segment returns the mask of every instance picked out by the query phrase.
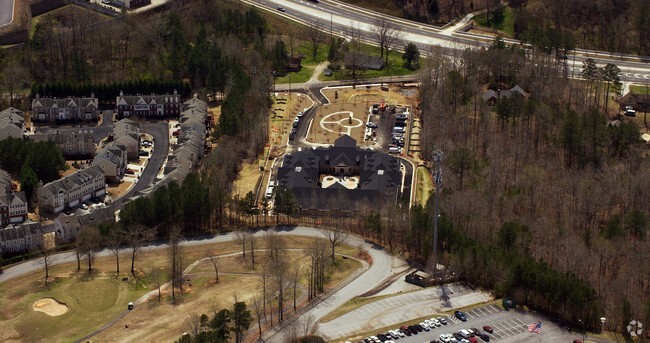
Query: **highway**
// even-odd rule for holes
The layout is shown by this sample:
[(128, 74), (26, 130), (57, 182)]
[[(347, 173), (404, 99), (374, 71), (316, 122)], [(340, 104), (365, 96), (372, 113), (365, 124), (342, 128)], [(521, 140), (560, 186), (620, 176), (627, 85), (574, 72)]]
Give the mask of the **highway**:
[[(431, 47), (436, 46), (448, 49), (480, 48), (489, 46), (492, 42), (493, 38), (485, 36), (454, 31), (465, 25), (455, 25), (450, 28), (442, 30), (431, 25), (393, 17), (333, 0), (321, 0), (317, 3), (300, 0), (240, 0), (245, 3), (298, 22), (310, 25), (316, 25), (324, 31), (329, 32), (336, 36), (347, 37), (352, 28), (359, 31), (361, 37), (366, 43), (375, 44), (372, 31), (375, 22), (380, 18), (385, 18), (390, 22), (399, 27), (403, 35), (402, 39), (407, 42), (412, 42), (419, 46), (421, 52), (430, 51)], [(581, 71), (583, 59), (592, 58), (600, 66), (610, 63), (616, 64), (621, 70), (621, 80), (636, 83), (650, 82), (650, 57), (643, 57), (580, 49), (575, 50), (575, 59), (572, 53), (568, 58), (567, 62), (570, 75), (572, 70)], [(277, 7), (283, 7), (285, 12), (278, 11)], [(505, 40), (509, 43), (518, 43), (514, 40)]]
[(14, 11), (15, 0), (0, 0), (0, 27), (10, 24), (13, 21)]

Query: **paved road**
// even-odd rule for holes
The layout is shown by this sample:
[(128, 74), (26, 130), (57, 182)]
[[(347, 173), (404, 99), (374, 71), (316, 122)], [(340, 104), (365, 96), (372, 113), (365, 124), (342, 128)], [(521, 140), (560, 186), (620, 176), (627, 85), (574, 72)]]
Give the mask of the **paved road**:
[(14, 12), (14, 6), (15, 0), (0, 0), (0, 27), (10, 24), (13, 20)]
[[(449, 53), (457, 49), (489, 47), (494, 38), (439, 29), (434, 26), (389, 16), (334, 0), (322, 0), (317, 4), (300, 0), (242, 0), (250, 5), (260, 8), (292, 20), (311, 25), (318, 23), (321, 28), (338, 36), (348, 37), (352, 27), (359, 32), (362, 39), (369, 43), (374, 44), (374, 40), (372, 30), (376, 21), (380, 18), (384, 18), (400, 28), (404, 41), (416, 43), (423, 52), (430, 51), (431, 47), (438, 46), (448, 49)], [(601, 66), (607, 63), (614, 63), (622, 70), (621, 77), (622, 81), (629, 81), (642, 82), (650, 79), (650, 66), (647, 62), (650, 58), (631, 55), (623, 55), (591, 50), (577, 49), (575, 63), (571, 55), (567, 62), (570, 68), (581, 69), (583, 60), (588, 57), (593, 58), (597, 64)], [(278, 5), (284, 7), (287, 11), (282, 13), (277, 10)], [(506, 40), (510, 43), (520, 43), (513, 40)]]
[[(169, 151), (169, 133), (167, 121), (152, 121), (140, 123), (140, 130), (153, 136), (155, 146), (154, 147), (153, 153), (148, 162), (136, 185), (130, 189), (128, 193), (113, 202), (111, 206), (115, 210), (119, 209), (121, 205), (136, 193), (151, 186), (159, 172)], [(57, 132), (66, 132), (84, 130), (92, 130), (95, 143), (99, 143), (102, 139), (106, 138), (113, 128), (112, 115), (112, 110), (103, 111), (103, 116), (104, 120), (101, 125), (63, 126), (53, 128), (45, 127), (36, 129), (38, 133)]]
[[(443, 289), (439, 286), (401, 294), (375, 301), (343, 315), (329, 322), (320, 324), (319, 330), (328, 340), (352, 336), (357, 334), (387, 327), (391, 329), (397, 328), (400, 323), (426, 316), (430, 317), (449, 310), (492, 300), (491, 294), (476, 292), (460, 284), (443, 285), (446, 297), (443, 297)], [(404, 282), (403, 279), (396, 282)]]
[(169, 135), (168, 124), (165, 120), (158, 122), (148, 122), (142, 125), (141, 130), (153, 136), (154, 144), (154, 148), (153, 153), (150, 157), (148, 162), (136, 185), (129, 190), (124, 196), (114, 201), (111, 205), (114, 210), (121, 208), (122, 204), (136, 193), (151, 186), (156, 178), (169, 151)]

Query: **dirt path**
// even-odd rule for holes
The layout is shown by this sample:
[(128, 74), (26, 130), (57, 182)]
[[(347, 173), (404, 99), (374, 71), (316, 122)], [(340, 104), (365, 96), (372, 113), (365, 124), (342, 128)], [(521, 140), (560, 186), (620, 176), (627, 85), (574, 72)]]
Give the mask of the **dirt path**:
[(318, 78), (319, 74), (320, 76), (326, 68), (329, 63), (330, 62), (324, 61), (326, 62), (322, 62), (315, 67), (313, 71), (312, 75), (309, 80), (305, 83), (306, 88), (309, 88), (309, 85), (315, 84), (319, 82)]

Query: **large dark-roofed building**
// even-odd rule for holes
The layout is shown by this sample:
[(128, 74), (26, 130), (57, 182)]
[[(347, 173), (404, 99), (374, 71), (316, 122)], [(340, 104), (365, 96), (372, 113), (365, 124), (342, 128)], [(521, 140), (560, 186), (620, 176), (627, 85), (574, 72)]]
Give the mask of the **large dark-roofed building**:
[(303, 210), (308, 209), (329, 210), (327, 209), (346, 210), (378, 209), (387, 204), (394, 203), (398, 197), (400, 189), (402, 177), (399, 160), (385, 153), (372, 150), (358, 148), (354, 139), (347, 135), (343, 135), (336, 140), (334, 145), (326, 148), (316, 148), (285, 155), (281, 166), (278, 170), (278, 186), (290, 189), (294, 195), (298, 206)]

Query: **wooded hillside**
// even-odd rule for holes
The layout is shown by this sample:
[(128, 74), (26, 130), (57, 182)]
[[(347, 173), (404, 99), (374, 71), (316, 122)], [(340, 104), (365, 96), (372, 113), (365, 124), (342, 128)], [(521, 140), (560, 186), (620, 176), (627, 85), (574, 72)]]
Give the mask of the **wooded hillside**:
[[(498, 43), (486, 51), (466, 51), (455, 56), (456, 65), (442, 59), (430, 65), (422, 74), (421, 102), (424, 156), (431, 156), (435, 148), (445, 153), (443, 191), (441, 206), (451, 231), (443, 236), (446, 250), (455, 253), (450, 260), (473, 282), (511, 293), (519, 300), (574, 322), (581, 318), (589, 318), (591, 327), (598, 328), (598, 317), (606, 315), (609, 329), (622, 329), (630, 318), (650, 318), (650, 281), (648, 229), (650, 210), (646, 193), (650, 186), (650, 177), (647, 145), (641, 145), (637, 123), (628, 119), (613, 123), (604, 110), (608, 105), (610, 114), (618, 113), (618, 107), (606, 93), (607, 83), (600, 81), (571, 81), (553, 55), (539, 52), (527, 59), (518, 48), (506, 48)], [(482, 97), (488, 85), (497, 92), (504, 92), (516, 85), (524, 88), (526, 96), (501, 97), (494, 106), (489, 106)], [(570, 283), (545, 276), (547, 268), (586, 280), (595, 293), (574, 285), (561, 290)], [(571, 304), (557, 299), (572, 299)], [(532, 266), (533, 260), (543, 265)]]

